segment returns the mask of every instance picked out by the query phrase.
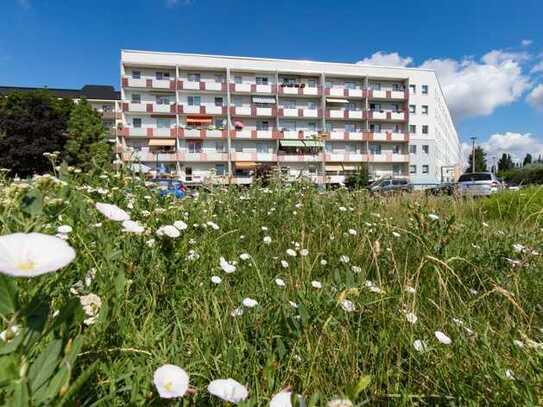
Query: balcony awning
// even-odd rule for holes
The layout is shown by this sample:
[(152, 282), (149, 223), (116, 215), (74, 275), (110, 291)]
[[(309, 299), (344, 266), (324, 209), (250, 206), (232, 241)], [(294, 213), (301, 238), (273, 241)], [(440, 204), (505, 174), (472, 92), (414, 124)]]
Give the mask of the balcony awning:
[(188, 116), (187, 119), (187, 124), (207, 124), (212, 123), (212, 118), (210, 117), (200, 117)]
[(174, 139), (150, 139), (148, 145), (151, 146), (175, 146), (176, 142), (176, 140)]
[(323, 143), (322, 141), (310, 140), (303, 140), (303, 144), (304, 143), (306, 147), (323, 147)]
[(238, 169), (253, 169), (257, 167), (257, 163), (255, 162), (235, 162), (235, 168)]
[(346, 104), (350, 102), (346, 99), (345, 99), (327, 98), (326, 101), (328, 103), (337, 103)]
[(274, 104), (276, 103), (276, 99), (272, 97), (252, 97), (253, 104), (254, 103), (270, 104)]
[(280, 140), (280, 145), (283, 147), (305, 147), (304, 141), (300, 140)]

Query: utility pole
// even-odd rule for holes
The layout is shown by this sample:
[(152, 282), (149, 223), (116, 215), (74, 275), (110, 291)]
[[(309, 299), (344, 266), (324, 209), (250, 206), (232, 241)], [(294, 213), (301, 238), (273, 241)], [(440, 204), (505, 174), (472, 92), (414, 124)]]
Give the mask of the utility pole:
[(471, 137), (472, 143), (472, 173), (476, 172), (475, 171), (475, 143), (476, 137)]

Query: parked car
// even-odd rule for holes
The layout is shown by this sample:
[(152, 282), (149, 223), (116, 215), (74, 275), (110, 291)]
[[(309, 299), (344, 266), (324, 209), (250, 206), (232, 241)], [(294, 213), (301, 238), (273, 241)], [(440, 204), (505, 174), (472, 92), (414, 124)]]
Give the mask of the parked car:
[(406, 179), (383, 179), (377, 181), (373, 183), (369, 186), (369, 191), (373, 193), (381, 193), (404, 192), (409, 192), (413, 190), (412, 184)]
[(453, 195), (457, 189), (457, 185), (453, 183), (442, 183), (442, 184), (426, 189), (425, 192), (428, 195)]
[(460, 176), (458, 183), (458, 190), (461, 195), (480, 196), (488, 196), (503, 189), (503, 185), (492, 172), (477, 172), (475, 173), (466, 173)]
[(185, 197), (186, 193), (186, 188), (184, 184), (180, 181), (166, 180), (155, 180), (158, 184), (159, 193), (161, 197), (169, 195), (173, 195), (177, 198), (181, 198)]

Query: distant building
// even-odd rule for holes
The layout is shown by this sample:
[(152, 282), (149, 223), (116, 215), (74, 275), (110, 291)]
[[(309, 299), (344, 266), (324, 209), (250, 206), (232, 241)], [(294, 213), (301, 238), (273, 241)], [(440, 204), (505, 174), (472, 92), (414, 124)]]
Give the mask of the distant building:
[(84, 97), (94, 109), (102, 114), (104, 126), (109, 129), (112, 140), (115, 140), (116, 121), (121, 119), (121, 114), (119, 106), (120, 92), (115, 90), (112, 86), (98, 85), (86, 85), (79, 89), (68, 89), (48, 88), (20, 87), (0, 86), (0, 96), (5, 96), (10, 93), (15, 92), (27, 92), (39, 90), (46, 90), (58, 98), (67, 98), (72, 99), (76, 102)]
[(159, 172), (166, 172), (188, 183), (199, 184), (211, 174), (217, 174), (226, 182), (242, 184), (251, 182), (255, 167), (261, 164), (276, 166), (289, 178), (306, 177), (316, 182), (341, 183), (363, 163), (367, 163), (371, 177), (409, 177), (414, 184), (425, 185), (451, 181), (458, 177), (462, 163), (460, 143), (435, 72), (423, 69), (291, 60), (123, 50), (121, 54), (121, 92), (122, 118), (117, 132), (120, 156), (125, 162), (140, 163)]

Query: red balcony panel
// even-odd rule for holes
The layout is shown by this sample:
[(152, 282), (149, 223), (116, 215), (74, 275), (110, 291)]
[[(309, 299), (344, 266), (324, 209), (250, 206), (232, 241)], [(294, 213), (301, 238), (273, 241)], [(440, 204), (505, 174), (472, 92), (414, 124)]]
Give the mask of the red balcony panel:
[(256, 84), (251, 84), (250, 89), (251, 93), (256, 93)]
[(388, 142), (392, 141), (392, 133), (389, 131), (387, 131), (385, 132), (386, 136), (386, 141)]
[(176, 128), (171, 128), (170, 131), (170, 137), (175, 137), (173, 138), (177, 137), (177, 133), (178, 129)]
[(174, 104), (170, 105), (170, 113), (174, 113), (174, 115), (177, 111), (177, 106), (174, 102)]
[(153, 128), (147, 128), (146, 131), (147, 137), (153, 137), (154, 133), (153, 135), (154, 131), (153, 133)]
[(345, 131), (344, 134), (343, 138), (345, 139), (343, 140), (349, 140), (350, 136), (350, 133)]
[(184, 137), (185, 129), (181, 128), (178, 128), (177, 131), (177, 137), (182, 138)]
[(368, 111), (364, 111), (362, 116), (364, 120), (368, 120), (369, 118), (369, 113)]
[(200, 137), (201, 139), (205, 139), (207, 136), (207, 130), (205, 129), (200, 129)]
[(271, 88), (272, 93), (277, 94), (277, 89), (278, 89), (277, 85), (272, 85)]
[(120, 136), (125, 136), (125, 137), (129, 135), (129, 128), (124, 127), (122, 128), (117, 130), (118, 132), (117, 134)]
[(326, 119), (330, 119), (330, 112), (328, 109), (325, 113), (325, 117)]
[(228, 130), (222, 130), (221, 135), (223, 138), (227, 138), (228, 136)]
[(404, 90), (404, 99), (408, 100), (409, 98), (409, 92), (408, 90)]
[(275, 130), (272, 133), (272, 139), (276, 140), (278, 139), (282, 139), (283, 137), (283, 136), (282, 132)]
[[(201, 105), (200, 108), (200, 114), (206, 114), (206, 109), (205, 105)], [(202, 81), (201, 83), (203, 83)]]
[(302, 108), (298, 108), (297, 117), (304, 117), (304, 109)]
[(251, 115), (252, 117), (256, 117), (256, 115), (257, 109), (255, 105), (251, 105)]
[(343, 113), (343, 117), (344, 119), (348, 119), (349, 117), (349, 112), (348, 110), (344, 110)]
[(404, 133), (404, 140), (405, 142), (409, 142), (410, 136), (409, 138), (409, 133), (405, 132), (407, 133)]
[(129, 109), (129, 104), (127, 103), (122, 103), (122, 110), (123, 112), (127, 112)]
[(389, 120), (391, 119), (391, 112), (386, 112), (386, 119)]
[(146, 104), (146, 112), (148, 113), (152, 113), (153, 111), (153, 104)]
[(153, 87), (153, 83), (152, 79), (146, 79), (146, 86), (147, 88), (151, 88)]
[(278, 108), (278, 117), (283, 117), (284, 115), (283, 108), (279, 107), (281, 108)]
[(183, 88), (183, 82), (182, 80), (178, 80), (177, 83), (177, 89), (182, 90)]
[(202, 91), (206, 90), (206, 83), (204, 81), (200, 81), (199, 84), (199, 89)]
[(124, 77), (122, 79), (122, 87), (128, 87), (128, 78)]
[(304, 133), (301, 129), (299, 132), (298, 130), (298, 139), (304, 139)]
[(276, 116), (277, 114), (277, 108), (278, 107), (274, 106), (271, 108), (272, 112), (272, 116)]
[(348, 97), (349, 95), (349, 89), (345, 88), (343, 89), (344, 97)]
[(226, 106), (222, 106), (222, 114), (225, 115), (227, 114), (227, 108)]
[(369, 132), (363, 132), (363, 141), (372, 141), (373, 139), (373, 133)]
[(169, 89), (173, 91), (176, 90), (176, 84), (174, 80), (171, 80), (169, 84)]
[(387, 90), (386, 93), (386, 98), (389, 99), (392, 97), (392, 94), (390, 90)]
[(237, 131), (235, 130), (230, 130), (230, 137), (232, 138), (236, 138), (237, 134)]
[(257, 137), (257, 130), (251, 130), (251, 137), (252, 139), (256, 139)]
[(371, 111), (369, 111), (367, 112), (368, 120), (372, 120), (373, 118), (373, 112)]
[(369, 89), (368, 91), (367, 89), (367, 97), (369, 98), (373, 98), (373, 90)]
[(235, 84), (231, 83), (229, 85), (230, 92), (235, 92)]
[(325, 96), (329, 96), (330, 94), (330, 88), (325, 88), (324, 90)]

